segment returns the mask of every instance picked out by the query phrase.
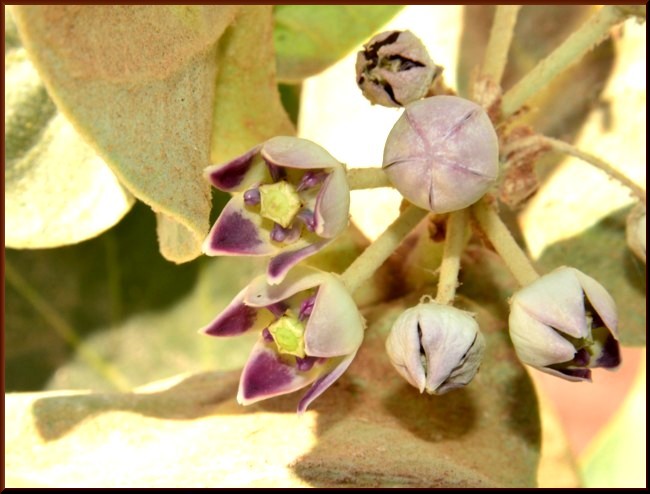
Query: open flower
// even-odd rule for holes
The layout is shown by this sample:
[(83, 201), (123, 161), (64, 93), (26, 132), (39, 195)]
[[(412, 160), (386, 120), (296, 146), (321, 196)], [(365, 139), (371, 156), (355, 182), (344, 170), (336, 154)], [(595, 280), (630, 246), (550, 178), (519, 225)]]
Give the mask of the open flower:
[(344, 167), (324, 149), (313, 142), (301, 138), (279, 136), (271, 139), (225, 164), (208, 167), (204, 173), (212, 185), (221, 190), (236, 193), (224, 208), (205, 241), (202, 250), (208, 255), (273, 256), (268, 268), (268, 278), (271, 283), (280, 283), (292, 266), (321, 249), (346, 228), (349, 214), (349, 188)]
[(364, 321), (347, 289), (337, 276), (304, 266), (298, 266), (290, 272), (280, 284), (270, 285), (264, 276), (257, 277), (208, 325), (200, 331), (211, 336), (235, 336), (251, 330), (261, 331), (260, 335), (242, 372), (237, 399), (240, 404), (245, 405), (276, 396), (290, 393), (311, 384), (310, 388), (299, 402), (298, 411), (304, 412), (311, 402), (323, 393), (350, 365), (363, 339)]
[(471, 381), (478, 370), (485, 346), (484, 339), (472, 314), (453, 307), (432, 302), (420, 304), (403, 312), (394, 323), (386, 343), (387, 354), (395, 369), (412, 385), (422, 392), (426, 390), (430, 394), (443, 394), (453, 389), (463, 387)]
[(542, 371), (572, 381), (591, 381), (591, 368), (598, 367), (613, 369), (620, 364), (620, 353), (617, 338), (617, 316), (615, 302), (605, 289), (592, 278), (572, 267), (560, 267), (518, 291), (510, 300), (509, 332), (516, 351), (521, 361)]

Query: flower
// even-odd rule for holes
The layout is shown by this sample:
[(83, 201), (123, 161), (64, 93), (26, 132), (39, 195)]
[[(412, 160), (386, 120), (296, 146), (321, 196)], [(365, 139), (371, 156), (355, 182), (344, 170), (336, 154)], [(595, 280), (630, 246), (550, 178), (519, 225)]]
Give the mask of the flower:
[(301, 138), (279, 136), (271, 139), (227, 163), (206, 168), (205, 175), (212, 185), (221, 190), (236, 193), (222, 211), (203, 244), (203, 252), (208, 255), (257, 256), (274, 256), (270, 261), (267, 274), (271, 283), (280, 283), (291, 267), (303, 259), (319, 251), (347, 227), (349, 211), (349, 188), (344, 167), (324, 149), (313, 142)]
[(453, 307), (432, 302), (426, 302), (406, 310), (395, 321), (386, 342), (386, 348), (389, 359), (400, 375), (421, 392), (426, 391), (430, 394), (443, 394), (453, 389), (463, 387), (471, 381), (478, 370), (485, 346), (484, 339), (472, 314)]
[(337, 276), (304, 266), (297, 266), (278, 285), (270, 285), (265, 276), (257, 277), (209, 324), (199, 331), (212, 336), (235, 336), (251, 330), (262, 331), (242, 372), (237, 399), (240, 404), (245, 405), (276, 396), (290, 393), (311, 384), (310, 388), (299, 402), (298, 412), (304, 412), (311, 402), (323, 393), (349, 366), (362, 342), (365, 323), (346, 287)]
[(591, 381), (591, 368), (598, 367), (613, 369), (620, 364), (620, 352), (617, 340), (617, 315), (615, 302), (602, 285), (575, 268), (560, 267), (536, 280), (513, 295), (510, 301), (509, 332), (517, 354), (521, 361), (542, 371), (572, 381)]
[(490, 119), (480, 106), (468, 100), (453, 96), (434, 96), (409, 104), (390, 132), (384, 147), (383, 168), (390, 181), (406, 199), (418, 206), (436, 213), (444, 213), (468, 207), (482, 197), (495, 182), (498, 174), (498, 139)]
[(372, 38), (357, 55), (356, 68), (357, 83), (365, 97), (373, 103), (389, 107), (400, 107), (425, 96), (435, 77), (443, 70), (434, 64), (422, 42), (409, 31), (388, 31), (379, 34)]
[(640, 203), (635, 206), (627, 217), (626, 226), (626, 239), (629, 247), (637, 257), (645, 263), (646, 261), (646, 238), (647, 234), (646, 225), (646, 206)]

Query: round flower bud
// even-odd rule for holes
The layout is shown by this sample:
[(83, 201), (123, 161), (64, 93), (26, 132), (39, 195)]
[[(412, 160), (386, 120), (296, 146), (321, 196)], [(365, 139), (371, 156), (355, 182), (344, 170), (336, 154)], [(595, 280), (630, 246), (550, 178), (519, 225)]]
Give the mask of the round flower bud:
[(485, 346), (484, 339), (472, 314), (450, 306), (430, 302), (420, 304), (403, 312), (394, 323), (386, 343), (386, 350), (392, 364), (401, 376), (422, 392), (426, 390), (428, 394), (443, 394), (450, 390), (464, 386), (472, 380), (478, 370)]
[(365, 97), (373, 103), (389, 107), (400, 107), (424, 97), (436, 76), (441, 73), (442, 69), (434, 64), (422, 42), (409, 31), (387, 31), (379, 34), (372, 38), (357, 55), (356, 68), (357, 82)]
[(390, 132), (384, 147), (383, 168), (395, 188), (413, 204), (436, 213), (444, 213), (465, 208), (480, 199), (495, 182), (498, 174), (498, 138), (489, 117), (480, 106), (468, 100), (453, 96), (435, 96), (409, 104)]
[(646, 261), (646, 206), (639, 204), (634, 207), (628, 216), (626, 226), (626, 237), (629, 248), (633, 251), (635, 255), (645, 263)]

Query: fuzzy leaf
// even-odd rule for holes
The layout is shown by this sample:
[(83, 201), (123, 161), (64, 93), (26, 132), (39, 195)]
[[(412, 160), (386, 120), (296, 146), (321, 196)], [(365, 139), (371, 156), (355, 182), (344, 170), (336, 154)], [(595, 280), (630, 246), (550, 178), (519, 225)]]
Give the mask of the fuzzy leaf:
[(57, 110), (20, 42), (10, 11), (5, 7), (5, 231), (5, 245), (14, 248), (33, 248), (54, 247), (76, 243), (94, 237), (121, 220), (133, 205), (134, 199), (120, 184), (106, 164), (79, 135)]
[(391, 19), (403, 7), (386, 5), (279, 5), (274, 8), (274, 36), (278, 74), (279, 80), (285, 82), (297, 82), (305, 78), (316, 74), (346, 55), (357, 45), (367, 40), (377, 30)]
[[(210, 188), (202, 176), (203, 169), (210, 164), (211, 152), (222, 147), (245, 150), (252, 140), (269, 137), (286, 126), (287, 118), (281, 109), (273, 75), (273, 57), (263, 50), (258, 58), (259, 47), (270, 46), (270, 8), (226, 6), (18, 6), (14, 10), (18, 27), (26, 47), (56, 104), (111, 167), (120, 180), (136, 197), (149, 205), (158, 215), (158, 233), (162, 255), (176, 262), (185, 262), (197, 257), (209, 226)], [(270, 111), (240, 114), (244, 101), (256, 110), (260, 106), (247, 98), (254, 94)], [(237, 129), (225, 137), (228, 145), (214, 141), (224, 127)]]
[(7, 395), (6, 404), (7, 431), (5, 468), (8, 479), (19, 479), (22, 485), (75, 486), (109, 486), (250, 487), (258, 486), (377, 487), (382, 486), (433, 487), (495, 487), (534, 486), (539, 452), (540, 433), (535, 397), (529, 378), (515, 358), (501, 325), (476, 305), (467, 306), (476, 313), (487, 338), (487, 357), (475, 381), (467, 387), (441, 396), (420, 395), (394, 372), (383, 351), (383, 334), (405, 305), (399, 302), (376, 309), (369, 317), (374, 325), (351, 368), (296, 421), (295, 406), (300, 394), (281, 397), (242, 408), (235, 403), (239, 373), (206, 373), (182, 377), (128, 394), (52, 392)]

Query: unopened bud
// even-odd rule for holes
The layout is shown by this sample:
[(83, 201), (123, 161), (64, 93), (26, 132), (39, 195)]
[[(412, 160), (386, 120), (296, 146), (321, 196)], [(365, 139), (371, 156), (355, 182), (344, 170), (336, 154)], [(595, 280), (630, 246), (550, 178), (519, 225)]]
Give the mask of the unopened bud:
[(434, 64), (422, 42), (409, 31), (387, 31), (379, 34), (372, 38), (357, 55), (356, 68), (357, 82), (365, 97), (373, 103), (389, 107), (400, 107), (424, 97), (436, 76), (441, 73), (442, 69)]
[(409, 104), (390, 132), (384, 147), (383, 168), (392, 184), (407, 200), (420, 207), (439, 214), (462, 209), (472, 204), (482, 197), (495, 182), (498, 174), (498, 139), (492, 123), (483, 109), (474, 102), (456, 96), (435, 96)]
[(421, 392), (426, 391), (430, 394), (443, 394), (450, 390), (464, 386), (470, 382), (478, 371), (485, 345), (484, 339), (472, 314), (450, 306), (430, 302), (420, 304), (403, 312), (394, 323), (386, 343), (386, 349), (391, 362), (400, 375)]

